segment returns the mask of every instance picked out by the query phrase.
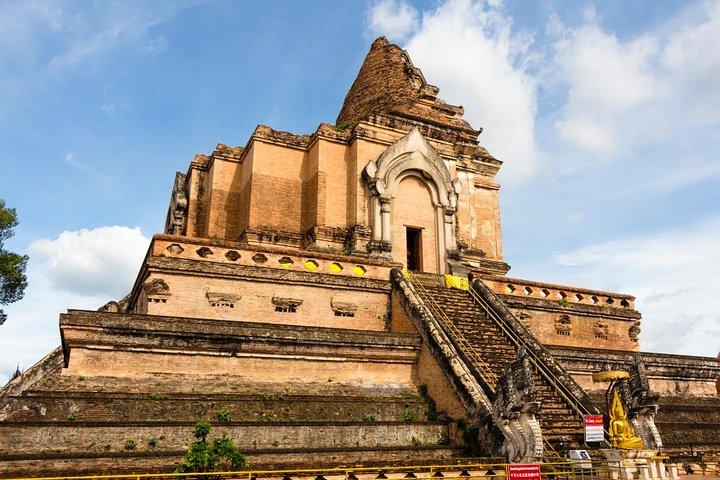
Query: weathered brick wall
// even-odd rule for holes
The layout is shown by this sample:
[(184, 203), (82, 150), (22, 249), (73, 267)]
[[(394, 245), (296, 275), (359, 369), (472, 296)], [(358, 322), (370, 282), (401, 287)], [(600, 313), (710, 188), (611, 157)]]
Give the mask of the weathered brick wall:
[(209, 214), (207, 218), (207, 234), (211, 237), (229, 239), (236, 239), (239, 232), (242, 191), (242, 169), (237, 161), (220, 158), (216, 158), (213, 162), (209, 174), (210, 191)]
[[(252, 194), (252, 178), (251, 173), (244, 173), (239, 200), (239, 208), (237, 213), (238, 217), (238, 232), (240, 233), (249, 227), (250, 209)], [(250, 170), (249, 162), (247, 162), (242, 166), (243, 170)], [(236, 240), (237, 236), (234, 238), (229, 238), (229, 240)]]
[[(421, 348), (420, 355), (417, 366), (417, 383), (427, 386), (429, 396), (433, 398), (436, 402), (438, 410), (446, 413), (451, 417), (457, 419), (468, 419), (468, 414), (467, 410), (462, 403), (427, 345), (423, 344)], [(393, 293), (391, 299), (391, 317), (390, 328), (393, 333), (417, 333), (417, 330), (398, 298), (396, 293)]]
[[(450, 462), (461, 453), (462, 449), (450, 446), (422, 445), (394, 445), (390, 446), (373, 447), (290, 449), (272, 448), (247, 452), (247, 457), (251, 468), (263, 470), (305, 469), (309, 464), (318, 468), (333, 468), (346, 465), (384, 466), (394, 463), (433, 464)], [(46, 454), (40, 459), (26, 459), (7, 462), (0, 461), (0, 473), (9, 477), (68, 476), (84, 475), (91, 476), (101, 474), (108, 475), (144, 473), (171, 473), (181, 464), (183, 452), (162, 451), (154, 452), (123, 452), (52, 454)]]
[[(636, 321), (630, 319), (614, 318), (609, 318), (599, 314), (594, 315), (575, 312), (569, 309), (564, 311), (544, 311), (537, 309), (513, 309), (515, 314), (525, 324), (541, 343), (549, 345), (585, 347), (615, 350), (624, 350), (635, 351), (639, 350), (638, 342), (631, 340), (628, 331)], [(561, 332), (565, 332), (564, 327), (570, 328), (569, 333), (558, 333), (558, 328)]]
[(301, 208), (302, 203), (303, 185), (308, 179), (307, 175), (312, 175), (312, 171), (303, 167), (307, 154), (303, 149), (291, 148), (287, 146), (273, 144), (263, 141), (256, 143), (253, 159), (253, 191), (250, 216), (250, 225), (254, 227), (266, 227), (295, 232), (301, 232), (302, 213)]
[[(61, 327), (65, 357), (68, 367), (62, 374), (85, 376), (145, 377), (160, 373), (175, 374), (224, 374), (237, 380), (256, 381), (261, 378), (266, 382), (281, 384), (287, 382), (337, 382), (350, 385), (366, 385), (408, 387), (414, 385), (414, 369), (417, 361), (419, 338), (412, 335), (395, 335), (383, 332), (282, 325), (163, 316), (115, 314), (102, 312), (71, 311), (61, 316)], [(114, 350), (105, 349), (103, 345), (114, 345)]]
[(205, 220), (204, 216), (205, 212), (204, 197), (205, 199), (204, 184), (206, 173), (204, 163), (201, 165), (198, 159), (202, 159), (207, 161), (207, 157), (198, 155), (188, 170), (187, 176), (188, 198), (188, 204), (185, 228), (185, 234), (191, 236), (201, 236), (204, 230)]
[[(214, 425), (213, 437), (227, 433), (242, 451), (276, 447), (288, 448), (307, 447), (315, 445), (333, 445), (340, 447), (395, 445), (412, 445), (412, 436), (426, 443), (436, 443), (445, 430), (443, 425), (437, 424), (386, 423), (368, 424), (354, 422), (344, 425), (340, 422), (334, 425), (296, 425), (277, 422), (272, 425), (244, 425), (240, 424)], [(159, 443), (164, 450), (184, 450), (194, 439), (192, 432), (195, 422), (166, 422), (162, 425), (122, 423), (98, 428), (84, 422), (67, 425), (53, 425), (45, 422), (41, 424), (27, 424), (20, 433), (10, 425), (0, 424), (0, 447), (6, 450), (12, 446), (18, 449), (44, 449), (48, 452), (59, 452), (77, 449), (78, 445), (85, 445), (89, 451), (103, 451), (106, 445), (117, 448), (131, 439), (136, 441), (136, 451), (153, 450), (147, 441), (154, 437), (164, 437)]]
[(351, 158), (355, 168), (354, 175), (355, 179), (354, 192), (356, 207), (354, 224), (368, 225), (372, 225), (372, 217), (373, 213), (369, 206), (369, 201), (370, 195), (362, 180), (362, 172), (370, 159), (377, 159), (386, 150), (390, 143), (369, 141), (369, 139), (361, 138), (355, 140), (351, 145)]
[(321, 196), (321, 192), (324, 191), (324, 174), (321, 179), (317, 172), (302, 185), (302, 191), (300, 197), (300, 206), (301, 224), (298, 229), (298, 233), (303, 233), (317, 224), (319, 213), (319, 200)]
[[(340, 290), (329, 287), (294, 285), (231, 279), (186, 276), (181, 273), (151, 274), (148, 281), (158, 277), (167, 283), (171, 294), (164, 303), (149, 303), (146, 312), (153, 315), (186, 316), (200, 318), (316, 326), (381, 331), (385, 329), (384, 318), (387, 311), (388, 297), (387, 293), (358, 290)], [(272, 298), (288, 298), (301, 301), (294, 312), (278, 312)], [(357, 308), (352, 317), (337, 316), (332, 302), (354, 304)], [(232, 307), (225, 303), (213, 305), (213, 294), (221, 298), (225, 295), (232, 303)]]
[(352, 217), (348, 218), (348, 201), (352, 194), (348, 180), (348, 171), (352, 169), (354, 162), (347, 155), (347, 145), (329, 141), (322, 141), (318, 142), (319, 149), (318, 168), (319, 173), (318, 188), (318, 213), (317, 224), (330, 227), (339, 227), (343, 228), (354, 224)]
[(252, 193), (249, 223), (251, 227), (273, 229), (301, 233), (302, 229), (301, 221), (302, 215), (303, 182), (299, 179), (293, 179), (254, 172), (252, 179)]
[(461, 171), (457, 174), (462, 183), (462, 188), (458, 201), (458, 240), (466, 245), (469, 249), (482, 251), (486, 258), (494, 260), (502, 260), (503, 256), (499, 209), (499, 186), (490, 175), (484, 175), (465, 171)]
[[(330, 418), (340, 421), (360, 421), (369, 414), (377, 421), (397, 421), (403, 419), (407, 411), (416, 419), (425, 420), (428, 406), (419, 396), (411, 396), (411, 391), (398, 389), (393, 397), (382, 391), (369, 389), (346, 392), (327, 387), (327, 382), (321, 385), (314, 385), (314, 390), (322, 389), (325, 395), (321, 396), (288, 394), (291, 390), (290, 385), (256, 384), (241, 383), (255, 390), (252, 394), (237, 392), (239, 382), (230, 382), (236, 390), (229, 389), (222, 394), (210, 393), (209, 383), (227, 381), (207, 375), (201, 376), (194, 383), (198, 384), (204, 381), (204, 393), (174, 393), (173, 386), (148, 384), (146, 392), (135, 393), (90, 391), (91, 378), (85, 379), (89, 387), (83, 391), (34, 391), (32, 396), (10, 404), (3, 420), (21, 421), (64, 421), (71, 413), (79, 421), (107, 422), (128, 421), (189, 421), (202, 418), (214, 419), (221, 410), (226, 410), (234, 421), (272, 422), (303, 421), (322, 421)], [(122, 379), (114, 378), (116, 385), (129, 385)], [(176, 377), (178, 382), (187, 381), (188, 377)]]
[(701, 357), (620, 350), (611, 350), (583, 347), (571, 347), (549, 346), (549, 350), (587, 391), (604, 391), (608, 384), (592, 382), (592, 373), (607, 369), (627, 369), (638, 358), (642, 359), (651, 389), (663, 396), (686, 396), (691, 404), (694, 396), (717, 397), (715, 382), (720, 374), (720, 364), (711, 357)]
[(634, 297), (626, 294), (580, 288), (500, 276), (486, 276), (483, 280), (490, 287), (537, 338), (541, 343), (549, 345), (635, 351), (639, 350), (638, 336), (640, 332), (640, 313), (634, 309)]

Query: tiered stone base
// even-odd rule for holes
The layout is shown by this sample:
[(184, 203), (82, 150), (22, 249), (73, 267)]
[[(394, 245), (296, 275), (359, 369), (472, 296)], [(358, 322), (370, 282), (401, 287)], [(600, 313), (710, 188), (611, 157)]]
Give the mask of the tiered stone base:
[[(417, 361), (420, 341), (415, 335), (308, 327), (281, 327), (247, 323), (72, 311), (64, 320), (65, 348), (73, 349), (69, 356), (56, 352), (11, 384), (0, 399), (0, 477), (116, 473), (171, 472), (178, 466), (190, 442), (196, 421), (204, 418), (214, 423), (210, 438), (227, 433), (246, 455), (253, 469), (311, 466), (354, 466), (393, 462), (431, 463), (461, 457), (464, 448), (451, 442), (447, 424), (437, 421), (425, 398), (417, 394)], [(204, 366), (211, 370), (225, 360), (228, 374), (204, 373)], [(264, 370), (256, 366), (272, 357), (275, 368)], [(220, 411), (228, 412), (229, 421), (219, 422)], [(198, 367), (193, 375), (185, 370), (194, 361)], [(133, 358), (133, 368), (122, 367), (126, 358)], [(116, 374), (99, 374), (114, 369)]]

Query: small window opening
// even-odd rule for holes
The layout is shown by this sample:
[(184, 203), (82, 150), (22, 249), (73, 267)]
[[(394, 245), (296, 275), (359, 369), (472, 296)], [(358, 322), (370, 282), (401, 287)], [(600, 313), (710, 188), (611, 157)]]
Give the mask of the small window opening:
[(406, 239), (407, 261), (407, 266), (408, 270), (412, 271), (423, 272), (422, 254), (422, 229), (410, 227), (406, 227)]
[(289, 313), (296, 313), (297, 311), (297, 305), (295, 304), (289, 304), (285, 305), (277, 305), (275, 306), (275, 310), (276, 312)]
[(338, 317), (354, 317), (355, 315), (355, 313), (354, 312), (342, 311), (335, 311), (334, 314)]

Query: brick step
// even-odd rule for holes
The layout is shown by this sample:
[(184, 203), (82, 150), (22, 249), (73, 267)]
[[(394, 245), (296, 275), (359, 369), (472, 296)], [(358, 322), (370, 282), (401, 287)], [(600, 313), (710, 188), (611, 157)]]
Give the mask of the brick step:
[(542, 405), (543, 411), (549, 411), (555, 413), (573, 413), (572, 409), (565, 403), (560, 401), (555, 398), (547, 398), (539, 397)]
[(414, 419), (423, 420), (427, 417), (427, 404), (420, 396), (409, 394), (392, 397), (352, 397), (300, 396), (272, 394), (258, 395), (179, 395), (159, 393), (141, 395), (99, 394), (59, 392), (59, 396), (38, 394), (17, 398), (5, 412), (7, 420), (67, 420), (71, 415), (74, 420), (140, 421), (151, 420), (178, 421), (204, 418), (214, 420), (222, 410), (228, 411), (231, 420), (250, 421), (358, 421), (371, 418), (378, 421), (402, 420), (409, 416)]
[(550, 438), (555, 437), (559, 437), (564, 436), (571, 437), (575, 436), (582, 435), (583, 432), (581, 430), (569, 428), (561, 428), (543, 428), (543, 434)]
[[(263, 423), (231, 422), (224, 424), (214, 424), (211, 436), (219, 436), (225, 432), (233, 439), (241, 450), (284, 448), (363, 448), (391, 446), (442, 445), (447, 442), (447, 427), (439, 422), (292, 422)], [(0, 422), (0, 452), (40, 452), (65, 453), (80, 450), (99, 453), (125, 450), (128, 439), (135, 443), (134, 451), (183, 450), (192, 442), (195, 422), (76, 422)], [(157, 439), (155, 446), (151, 445), (151, 439)]]
[(218, 374), (196, 374), (192, 375), (180, 374), (156, 373), (149, 377), (128, 377), (57, 375), (49, 375), (33, 385), (32, 394), (60, 392), (72, 392), (83, 394), (87, 392), (133, 394), (147, 395), (151, 393), (157, 394), (218, 395), (263, 395), (267, 394), (316, 396), (321, 390), (324, 396), (389, 397), (417, 393), (408, 389), (398, 388), (357, 386), (331, 382), (288, 382), (281, 384), (273, 382), (251, 382)]
[[(250, 468), (255, 470), (305, 468), (327, 468), (418, 465), (433, 463), (452, 464), (463, 464), (487, 462), (492, 461), (496, 463), (502, 460), (469, 458), (464, 456), (464, 449), (450, 446), (398, 446), (389, 447), (357, 448), (329, 448), (287, 449), (277, 448), (251, 451), (245, 452)], [(143, 452), (131, 451), (101, 453), (75, 452), (67, 454), (44, 453), (0, 462), (0, 476), (5, 477), (71, 476), (82, 475), (125, 474), (141, 472), (150, 473), (171, 473), (180, 465), (184, 450)]]
[(577, 421), (575, 416), (571, 412), (563, 411), (551, 410), (547, 409), (543, 406), (541, 406), (540, 415), (541, 413), (542, 418), (548, 419), (561, 420), (568, 420), (572, 419), (573, 421)]
[(541, 408), (541, 412), (545, 418), (550, 418), (560, 420), (574, 421), (578, 421), (577, 418), (573, 412), (569, 410), (564, 410), (562, 411), (556, 408), (548, 411), (543, 405)]
[(582, 443), (584, 439), (582, 433), (577, 431), (561, 430), (543, 430), (543, 437), (550, 442), (556, 442), (564, 440), (565, 441), (573, 442), (578, 445)]
[(546, 418), (540, 418), (541, 425), (545, 426), (549, 429), (553, 430), (558, 429), (572, 429), (577, 430), (584, 428), (577, 421), (565, 420), (555, 420), (549, 424)]

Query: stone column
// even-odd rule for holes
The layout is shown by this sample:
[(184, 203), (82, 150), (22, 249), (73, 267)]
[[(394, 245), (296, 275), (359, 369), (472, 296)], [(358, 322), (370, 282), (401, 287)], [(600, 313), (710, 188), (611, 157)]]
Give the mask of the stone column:
[(373, 216), (372, 227), (372, 241), (380, 241), (382, 238), (382, 231), (381, 208), (380, 202), (378, 196), (374, 195), (371, 198)]
[(660, 478), (657, 470), (657, 463), (655, 459), (651, 458), (647, 460), (647, 464), (649, 469), (649, 473), (650, 477), (654, 479), (658, 479)]
[(626, 461), (622, 461), (620, 467), (620, 480), (634, 480), (634, 472), (635, 468), (627, 463)]
[(446, 244), (445, 240), (446, 236), (444, 228), (443, 210), (443, 206), (436, 206), (436, 241), (437, 269), (439, 274), (444, 274), (446, 269)]
[(391, 228), (390, 205), (390, 198), (384, 197), (379, 197), (380, 210), (382, 230), (381, 241), (391, 243)]
[(655, 480), (651, 475), (650, 467), (646, 464), (642, 465), (638, 465), (639, 475), (639, 480)]
[(444, 226), (445, 246), (447, 250), (455, 251), (457, 247), (455, 241), (454, 228), (454, 222), (455, 210), (451, 208), (444, 208)]

